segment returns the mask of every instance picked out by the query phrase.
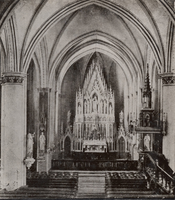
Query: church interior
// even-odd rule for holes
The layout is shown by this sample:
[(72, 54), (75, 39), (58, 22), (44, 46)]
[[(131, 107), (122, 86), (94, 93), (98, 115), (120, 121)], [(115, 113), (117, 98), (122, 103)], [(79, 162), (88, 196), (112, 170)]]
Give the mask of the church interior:
[(173, 101), (175, 97), (175, 0), (34, 0), (0, 0), (0, 102), (0, 124), (1, 128), (0, 137), (1, 152), (0, 185), (0, 198), (107, 198), (160, 198), (175, 199), (175, 107)]

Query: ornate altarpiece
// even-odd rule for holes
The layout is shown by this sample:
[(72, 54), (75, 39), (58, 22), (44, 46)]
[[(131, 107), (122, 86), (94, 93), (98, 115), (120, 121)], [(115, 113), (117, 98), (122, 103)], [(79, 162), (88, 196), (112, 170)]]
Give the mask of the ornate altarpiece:
[(114, 151), (114, 145), (113, 143), (115, 135), (114, 131), (115, 129), (115, 106), (114, 91), (108, 86), (103, 74), (103, 72), (98, 59), (94, 59), (92, 62), (86, 75), (82, 89), (76, 92), (76, 108), (75, 121), (73, 127), (74, 140), (73, 143), (73, 151), (80, 151), (97, 152)]

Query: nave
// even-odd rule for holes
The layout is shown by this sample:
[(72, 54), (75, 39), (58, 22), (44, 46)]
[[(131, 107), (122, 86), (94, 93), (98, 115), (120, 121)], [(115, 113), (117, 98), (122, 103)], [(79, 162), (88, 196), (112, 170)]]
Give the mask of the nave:
[[(0, 136), (1, 154), (0, 159), (1, 189), (0, 194), (6, 198), (13, 197), (40, 198), (73, 197), (78, 198), (92, 196), (105, 198), (137, 196), (170, 197), (175, 194), (175, 155), (175, 108), (174, 104), (175, 90), (175, 0), (0, 0)], [(99, 195), (96, 191), (101, 191)]]

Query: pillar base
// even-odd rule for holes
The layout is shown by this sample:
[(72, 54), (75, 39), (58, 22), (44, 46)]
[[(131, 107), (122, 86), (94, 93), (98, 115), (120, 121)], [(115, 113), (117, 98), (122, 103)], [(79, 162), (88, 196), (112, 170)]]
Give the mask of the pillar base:
[(46, 166), (46, 161), (45, 157), (41, 157), (43, 158), (38, 158), (37, 161), (37, 172), (41, 173), (42, 172), (46, 172), (47, 171)]

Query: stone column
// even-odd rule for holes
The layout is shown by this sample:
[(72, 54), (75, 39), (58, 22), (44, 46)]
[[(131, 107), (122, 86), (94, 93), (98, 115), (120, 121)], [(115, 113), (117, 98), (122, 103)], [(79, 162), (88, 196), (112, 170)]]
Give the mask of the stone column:
[(1, 172), (2, 176), (1, 181), (1, 185), (2, 189), (13, 190), (22, 186), (26, 185), (26, 167), (24, 164), (24, 160), (26, 156), (26, 82), (24, 74), (20, 73), (4, 73), (2, 80), (2, 111), (1, 116), (2, 114), (1, 138), (1, 149), (2, 147), (1, 156), (1, 168), (2, 166)]
[(166, 113), (167, 115), (167, 128), (166, 133), (163, 137), (163, 144), (162, 153), (166, 156), (164, 157), (168, 158), (170, 167), (175, 171), (175, 158), (174, 154), (175, 150), (175, 74), (171, 73), (166, 73), (168, 74), (162, 74), (162, 85), (163, 83), (162, 90), (162, 99), (163, 113)]
[[(50, 89), (48, 88), (40, 88), (39, 91), (39, 122), (39, 127), (38, 142), (38, 149), (37, 166), (37, 171), (40, 172), (48, 171), (48, 167), (49, 169), (51, 166), (50, 154), (47, 153), (47, 149), (49, 146), (49, 131), (48, 118), (49, 114), (48, 114), (49, 94)], [(40, 149), (40, 141), (40, 137), (43, 132), (44, 138), (45, 136), (45, 141), (44, 150)]]

